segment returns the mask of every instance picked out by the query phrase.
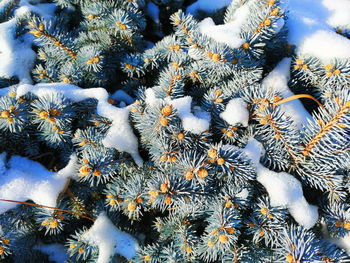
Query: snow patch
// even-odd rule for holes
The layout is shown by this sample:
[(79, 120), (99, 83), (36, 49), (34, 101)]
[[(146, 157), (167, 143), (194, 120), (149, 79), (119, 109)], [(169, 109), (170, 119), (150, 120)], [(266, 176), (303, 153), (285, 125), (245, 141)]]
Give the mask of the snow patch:
[(210, 17), (203, 20), (198, 24), (200, 32), (209, 37), (220, 43), (223, 43), (227, 45), (232, 48), (239, 48), (245, 41), (245, 39), (240, 38), (239, 34), (241, 30), (242, 25), (246, 22), (246, 20), (249, 15), (249, 4), (241, 6), (237, 9), (235, 13), (231, 22), (225, 24), (219, 25), (215, 25), (214, 21)]
[[(215, 25), (214, 21), (210, 18), (206, 18), (198, 24), (200, 32), (205, 35), (211, 38), (220, 43), (223, 43), (227, 45), (232, 48), (238, 48), (246, 41), (239, 37), (240, 30), (241, 25), (243, 21), (237, 20), (230, 22), (226, 24), (219, 25)], [(242, 6), (246, 8), (243, 10), (248, 10), (247, 6)], [(242, 14), (241, 17), (245, 17)]]
[(339, 247), (344, 249), (350, 257), (350, 233), (348, 233), (348, 234), (341, 238), (332, 238), (331, 241), (335, 244), (339, 246)]
[[(291, 58), (285, 58), (280, 61), (276, 67), (264, 78), (262, 82), (262, 86), (272, 93), (279, 93), (283, 98), (287, 98), (291, 96), (296, 95), (288, 88), (288, 82), (290, 78), (290, 72)], [(312, 116), (309, 113), (304, 107), (300, 100), (292, 100), (279, 105), (283, 112), (293, 120), (299, 129), (301, 129), (303, 125), (307, 125), (308, 121), (312, 120)]]
[[(182, 123), (184, 130), (189, 131), (195, 134), (200, 134), (205, 131), (209, 130), (210, 123), (211, 119), (210, 114), (206, 112), (200, 110), (198, 106), (194, 111), (194, 113), (191, 112), (192, 97), (188, 96), (171, 100), (170, 98), (166, 98), (165, 101), (173, 106), (177, 111), (179, 117), (182, 121)], [(157, 98), (153, 89), (149, 88), (145, 92), (146, 97), (145, 102), (151, 106), (155, 105), (162, 100)]]
[(227, 105), (226, 104), (226, 108), (219, 116), (228, 123), (233, 126), (238, 126), (236, 125), (241, 124), (245, 127), (249, 126), (248, 125), (249, 116), (249, 112), (247, 108), (247, 105), (242, 98), (235, 98), (235, 99), (231, 99)]
[[(44, 166), (39, 163), (20, 156), (12, 156), (6, 164), (6, 153), (2, 153), (0, 156), (0, 199), (23, 201), (31, 200), (37, 204), (54, 207), (56, 206), (57, 197), (64, 187), (68, 178), (74, 174), (73, 167), (77, 160), (76, 156), (74, 154), (65, 168), (56, 173), (47, 170)], [(1, 214), (17, 206), (19, 204), (7, 202), (0, 202), (0, 214)]]
[(128, 259), (130, 259), (135, 256), (138, 249), (138, 244), (136, 240), (130, 235), (117, 229), (114, 225), (104, 213), (101, 213), (98, 217), (91, 228), (82, 235), (82, 239), (90, 244), (98, 247), (99, 253), (97, 263), (106, 263), (110, 262), (111, 257), (116, 253), (121, 255)]
[(335, 58), (342, 59), (350, 59), (350, 40), (332, 31), (318, 30), (310, 36), (300, 45), (299, 49), (301, 53), (317, 57), (326, 63), (331, 60)]
[(28, 33), (16, 39), (16, 29), (18, 20), (29, 13), (33, 12), (48, 20), (52, 17), (56, 9), (56, 4), (43, 4), (31, 5), (28, 0), (20, 0), (19, 7), (15, 12), (14, 16), (8, 21), (0, 24), (0, 36), (1, 34), (0, 43), (0, 77), (9, 78), (17, 76), (21, 83), (32, 83), (30, 72), (34, 64), (36, 53), (31, 49), (33, 38)]
[(270, 170), (260, 164), (259, 160), (262, 153), (260, 150), (262, 146), (259, 142), (252, 138), (250, 138), (247, 145), (244, 150), (249, 157), (251, 157), (257, 169), (257, 179), (266, 189), (269, 195), (271, 205), (275, 207), (278, 206), (286, 207), (294, 219), (301, 225), (308, 229), (314, 226), (318, 219), (318, 208), (315, 206), (308, 203), (304, 197), (301, 183), (293, 176), (285, 172), (280, 172), (278, 173)]
[(102, 88), (98, 88), (82, 89), (72, 84), (58, 83), (42, 83), (44, 84), (30, 85), (26, 84), (20, 85), (17, 89), (17, 97), (22, 96), (29, 92), (34, 94), (39, 97), (49, 93), (56, 92), (61, 93), (70, 100), (77, 102), (90, 98), (98, 99), (97, 114), (111, 120), (112, 124), (102, 142), (105, 147), (115, 148), (116, 150), (129, 153), (133, 158), (136, 164), (140, 166), (143, 166), (143, 161), (138, 151), (138, 141), (130, 125), (129, 120), (130, 107), (118, 108), (108, 103), (108, 98), (109, 96), (106, 90)]
[(177, 111), (179, 116), (182, 120), (182, 122), (184, 130), (189, 131), (195, 134), (199, 134), (207, 130), (209, 130), (210, 120), (210, 116), (208, 115), (202, 115), (202, 117), (198, 117), (202, 114), (200, 114), (196, 116), (192, 113), (191, 114), (191, 109), (192, 97), (188, 96), (185, 97), (176, 99), (175, 99), (170, 102), (174, 107)]
[(317, 57), (327, 64), (331, 60), (336, 58), (340, 59), (345, 58), (350, 58), (350, 40), (340, 35), (335, 33), (335, 28), (350, 29), (350, 5), (349, 1), (343, 0), (287, 0), (285, 4), (285, 8), (288, 12), (288, 17), (287, 24), (289, 32), (288, 35), (288, 40), (290, 44), (296, 45), (297, 51), (300, 55), (309, 55)]
[(244, 188), (242, 191), (236, 194), (236, 197), (246, 200), (248, 198), (249, 194), (249, 192), (247, 188)]
[(327, 20), (327, 24), (328, 24), (334, 27), (339, 27), (345, 29), (350, 29), (350, 18), (349, 14), (350, 6), (350, 1), (346, 0), (322, 0), (322, 4), (328, 8), (331, 12)]

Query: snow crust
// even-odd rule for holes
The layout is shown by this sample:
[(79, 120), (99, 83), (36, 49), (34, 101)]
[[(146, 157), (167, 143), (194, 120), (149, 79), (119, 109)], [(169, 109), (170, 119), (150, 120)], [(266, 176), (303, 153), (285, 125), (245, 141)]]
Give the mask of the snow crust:
[[(187, 96), (180, 98), (171, 100), (170, 98), (166, 98), (165, 101), (173, 106), (177, 111), (179, 117), (182, 121), (182, 123), (184, 130), (189, 131), (195, 134), (199, 134), (209, 129), (211, 118), (209, 113), (202, 111), (198, 107), (192, 114), (191, 109), (192, 97)], [(145, 91), (146, 98), (145, 101), (148, 105), (153, 106), (157, 105), (162, 99), (157, 99), (153, 89), (150, 88)]]
[(102, 142), (105, 147), (115, 148), (116, 150), (129, 153), (133, 158), (136, 164), (140, 166), (143, 166), (143, 161), (138, 151), (138, 141), (129, 122), (130, 107), (118, 108), (108, 103), (108, 98), (109, 96), (106, 90), (102, 88), (98, 88), (82, 89), (72, 84), (58, 83), (43, 83), (34, 85), (24, 84), (17, 87), (17, 97), (22, 96), (29, 92), (30, 92), (38, 96), (42, 96), (49, 93), (56, 92), (61, 93), (70, 100), (77, 102), (90, 98), (98, 99), (97, 114), (103, 117), (105, 117), (111, 120), (112, 124)]
[(195, 15), (199, 12), (197, 11), (200, 10), (210, 13), (227, 6), (231, 3), (232, 0), (198, 0), (189, 6), (188, 7), (186, 11), (191, 14)]
[(332, 242), (345, 250), (350, 257), (350, 233), (348, 233), (348, 234), (341, 238), (332, 238), (331, 240)]
[(275, 207), (279, 206), (286, 207), (294, 219), (301, 225), (308, 229), (314, 226), (318, 219), (318, 208), (315, 206), (308, 203), (304, 197), (301, 183), (293, 176), (285, 172), (280, 172), (278, 173), (270, 170), (260, 164), (259, 160), (262, 154), (262, 146), (259, 142), (252, 138), (250, 138), (246, 147), (245, 148), (245, 152), (253, 161), (257, 170), (257, 179), (266, 189), (269, 195), (271, 205)]
[(48, 255), (49, 256), (49, 260), (58, 263), (63, 263), (67, 260), (69, 259), (67, 253), (67, 252), (64, 246), (60, 244), (40, 244), (35, 246), (32, 248), (40, 251), (43, 253)]
[[(282, 5), (288, 17), (286, 21), (288, 29), (288, 40), (289, 44), (295, 45), (297, 54), (301, 56), (307, 55), (317, 57), (324, 63), (328, 63), (333, 59), (350, 59), (350, 40), (343, 36), (336, 33), (336, 30), (350, 30), (350, 2), (347, 0), (286, 0)], [(232, 20), (228, 23), (220, 25), (215, 25), (214, 21), (210, 18), (205, 19), (199, 23), (199, 28), (200, 32), (214, 39), (218, 42), (226, 44), (232, 48), (238, 48), (246, 41), (238, 36), (242, 26), (246, 21), (250, 11), (249, 4), (252, 2), (248, 2), (237, 9)], [(213, 12), (230, 4), (230, 0), (213, 1), (209, 0), (198, 0), (187, 8), (187, 12), (196, 15), (199, 9), (209, 12)], [(274, 29), (277, 33), (284, 24), (284, 19), (279, 19)]]
[[(21, 201), (31, 200), (37, 204), (55, 207), (57, 198), (64, 187), (68, 178), (74, 175), (74, 166), (77, 161), (77, 157), (73, 155), (65, 168), (56, 173), (49, 171), (39, 163), (16, 155), (12, 156), (6, 164), (6, 154), (5, 152), (0, 155), (0, 199), (7, 199)], [(1, 214), (17, 206), (19, 204), (7, 202), (0, 202), (0, 214)]]
[(331, 237), (326, 223), (323, 221), (320, 222), (321, 229), (322, 235), (323, 233), (323, 238), (327, 241), (338, 246), (339, 247), (345, 250), (348, 255), (350, 256), (350, 233), (347, 234), (343, 237)]
[(34, 64), (36, 53), (31, 48), (33, 41), (33, 37), (26, 33), (23, 37), (16, 39), (16, 26), (19, 19), (31, 12), (38, 14), (46, 19), (50, 19), (53, 15), (56, 8), (56, 4), (43, 4), (31, 5), (28, 0), (21, 0), (19, 4), (20, 7), (16, 10), (13, 17), (7, 21), (0, 24), (0, 66), (0, 77), (10, 78), (16, 76), (17, 76), (21, 83), (32, 83), (30, 72)]
[(130, 235), (117, 229), (115, 226), (103, 212), (98, 217), (91, 228), (86, 232), (82, 236), (83, 240), (87, 242), (91, 245), (97, 246), (99, 250), (98, 258), (96, 263), (109, 263), (112, 256), (117, 253), (123, 256), (129, 260), (135, 256), (138, 249), (138, 244), (136, 240)]
[(295, 45), (297, 48), (297, 52), (302, 55), (309, 55), (317, 57), (326, 63), (335, 58), (350, 58), (350, 40), (334, 32), (336, 28), (346, 29), (350, 29), (350, 2), (346, 0), (287, 0), (285, 3), (285, 8), (288, 12), (288, 16), (287, 25), (289, 30), (288, 39), (289, 43)]
[[(283, 97), (281, 98), (286, 98), (295, 95), (288, 87), (288, 82), (290, 78), (290, 70), (291, 58), (285, 58), (280, 61), (274, 69), (264, 78), (262, 82), (262, 86), (273, 93), (278, 93)], [(283, 112), (293, 120), (299, 129), (304, 125), (308, 125), (308, 121), (312, 120), (312, 117), (304, 107), (300, 100), (291, 100), (293, 101), (286, 102), (280, 105)]]
[(225, 109), (219, 116), (224, 120), (231, 125), (236, 126), (239, 124), (241, 124), (245, 127), (249, 126), (248, 125), (249, 115), (249, 111), (248, 111), (246, 102), (243, 99), (239, 98), (235, 98), (230, 100)]
[(216, 25), (213, 20), (209, 17), (203, 20), (198, 24), (200, 32), (209, 37), (221, 43), (227, 44), (230, 48), (237, 48), (241, 46), (245, 41), (245, 40), (239, 37), (239, 34), (242, 26), (249, 14), (249, 9), (248, 5), (244, 5), (241, 7), (239, 7), (235, 13), (233, 21), (226, 24)]
[(196, 115), (192, 113), (191, 114), (191, 109), (192, 97), (188, 96), (185, 97), (176, 99), (175, 99), (170, 102), (174, 107), (177, 111), (179, 116), (182, 120), (182, 123), (184, 130), (189, 131), (195, 134), (199, 134), (207, 130), (209, 130), (210, 120), (210, 115), (202, 112), (197, 112), (197, 114)]

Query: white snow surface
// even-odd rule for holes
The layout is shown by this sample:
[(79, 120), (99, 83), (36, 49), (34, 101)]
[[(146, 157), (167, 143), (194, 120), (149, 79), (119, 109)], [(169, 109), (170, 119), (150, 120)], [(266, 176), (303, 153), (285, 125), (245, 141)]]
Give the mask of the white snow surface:
[(321, 231), (325, 240), (336, 245), (345, 250), (348, 255), (350, 256), (350, 233), (347, 234), (343, 237), (337, 237), (339, 238), (332, 237), (330, 236), (327, 224), (323, 221), (320, 222), (321, 227)]
[(33, 248), (42, 252), (43, 253), (48, 255), (49, 256), (49, 260), (58, 263), (63, 263), (67, 260), (69, 259), (67, 253), (66, 249), (63, 245), (59, 244), (39, 244), (33, 247)]
[(135, 256), (138, 249), (138, 244), (136, 240), (130, 235), (117, 229), (114, 225), (104, 213), (101, 213), (98, 217), (91, 228), (82, 235), (82, 239), (87, 242), (91, 245), (97, 246), (99, 250), (98, 258), (96, 263), (106, 263), (110, 262), (111, 257), (116, 253), (123, 256), (129, 260)]
[(198, 0), (189, 6), (188, 7), (186, 11), (191, 14), (196, 15), (199, 9), (200, 10), (210, 13), (210, 12), (214, 12), (219, 9), (223, 8), (227, 6), (231, 3), (232, 0)]
[(331, 241), (332, 242), (345, 250), (350, 257), (350, 233), (348, 233), (348, 234), (341, 238), (332, 238)]
[[(186, 96), (181, 98), (170, 100), (172, 99), (166, 98), (165, 100), (167, 103), (172, 105), (177, 111), (179, 118), (181, 118), (184, 130), (189, 131), (195, 134), (199, 134), (209, 129), (211, 118), (209, 113), (202, 111), (198, 108), (194, 110), (194, 113), (191, 112), (192, 97)], [(148, 105), (153, 106), (162, 100), (157, 98), (155, 94), (153, 89), (150, 88), (145, 91), (146, 98), (145, 101)]]
[(185, 97), (176, 99), (175, 99), (170, 102), (174, 107), (177, 110), (178, 114), (182, 121), (182, 123), (184, 130), (189, 131), (195, 134), (199, 134), (207, 130), (209, 130), (210, 120), (210, 116), (209, 114), (205, 114), (197, 113), (197, 117), (195, 114), (191, 113), (191, 109), (192, 97), (188, 96)]
[(0, 66), (0, 77), (10, 78), (16, 76), (17, 76), (21, 83), (32, 83), (30, 72), (33, 66), (36, 55), (34, 51), (31, 49), (33, 38), (31, 35), (27, 34), (20, 38), (16, 39), (16, 26), (18, 19), (19, 19), (32, 11), (46, 19), (50, 19), (54, 13), (56, 8), (56, 4), (38, 4), (34, 5), (30, 4), (28, 0), (21, 0), (19, 4), (20, 7), (16, 10), (14, 16), (9, 20), (0, 24)]
[[(16, 155), (12, 156), (6, 164), (6, 154), (5, 152), (0, 155), (0, 199), (23, 201), (31, 200), (36, 204), (54, 207), (56, 206), (56, 201), (59, 194), (63, 189), (68, 178), (74, 174), (74, 166), (77, 161), (77, 157), (73, 154), (70, 160), (66, 167), (56, 173), (49, 171), (39, 163)], [(1, 214), (17, 206), (19, 204), (1, 201), (0, 202), (0, 214)]]
[(240, 30), (242, 25), (245, 21), (246, 18), (249, 14), (249, 9), (248, 5), (245, 5), (239, 8), (238, 8), (234, 15), (235, 19), (231, 22), (227, 23), (228, 24), (215, 25), (214, 21), (209, 17), (203, 20), (198, 24), (200, 32), (209, 37), (221, 43), (227, 44), (230, 48), (237, 48), (241, 46), (245, 41), (245, 40), (239, 37)]
[(241, 124), (245, 127), (249, 126), (248, 125), (249, 115), (249, 111), (248, 111), (246, 102), (243, 99), (239, 98), (235, 98), (230, 100), (225, 109), (219, 116), (224, 120), (231, 125), (236, 126), (239, 124)]
[(72, 84), (58, 83), (43, 83), (34, 85), (24, 84), (17, 87), (17, 97), (22, 96), (29, 92), (30, 92), (40, 97), (45, 94), (55, 92), (61, 93), (70, 100), (77, 102), (90, 98), (94, 98), (98, 101), (97, 110), (97, 114), (103, 117), (105, 117), (111, 120), (112, 124), (102, 142), (105, 147), (115, 148), (116, 150), (129, 153), (133, 158), (136, 164), (140, 166), (143, 166), (143, 161), (138, 151), (138, 141), (128, 120), (130, 111), (130, 107), (118, 108), (108, 103), (108, 94), (106, 90), (102, 88), (98, 88), (82, 89)]
[[(291, 96), (296, 95), (288, 88), (288, 82), (290, 78), (290, 70), (291, 58), (285, 58), (280, 61), (276, 67), (264, 78), (262, 82), (262, 86), (273, 93), (279, 93), (283, 98), (287, 98)], [(297, 99), (281, 104), (280, 106), (283, 112), (293, 120), (299, 129), (304, 125), (308, 125), (308, 120), (311, 121), (312, 117), (304, 107), (302, 103)]]
[[(288, 42), (296, 47), (296, 52), (301, 56), (307, 55), (317, 57), (324, 63), (329, 63), (333, 58), (344, 59), (350, 59), (350, 40), (343, 36), (334, 32), (338, 29), (350, 31), (350, 1), (346, 0), (285, 0), (283, 6), (288, 17), (286, 21), (288, 29)], [(250, 9), (249, 2), (237, 9), (232, 20), (226, 24), (216, 25), (211, 18), (207, 18), (199, 23), (200, 32), (214, 39), (218, 42), (226, 44), (232, 48), (239, 48), (245, 41), (239, 37), (239, 33), (243, 24), (245, 23)], [(212, 12), (230, 4), (231, 0), (225, 1), (198, 0), (187, 8), (187, 12), (196, 15), (198, 10), (203, 10), (208, 12)], [(284, 23), (282, 19), (278, 19), (277, 27), (274, 30), (278, 32)]]
[(330, 60), (334, 58), (350, 58), (350, 40), (338, 34), (336, 34), (334, 29), (338, 28), (350, 30), (350, 2), (347, 0), (287, 0), (285, 3), (285, 8), (288, 12), (288, 17), (287, 24), (289, 32), (288, 36), (288, 40), (290, 44), (296, 45), (297, 51), (300, 55), (311, 55), (319, 58), (325, 63), (329, 63)]
[(293, 176), (285, 172), (274, 172), (261, 165), (259, 161), (262, 153), (262, 146), (259, 142), (252, 138), (250, 138), (246, 147), (245, 148), (245, 152), (253, 161), (257, 170), (257, 179), (266, 189), (270, 198), (270, 202), (272, 206), (280, 206), (288, 208), (289, 212), (298, 223), (308, 229), (314, 226), (318, 219), (318, 208), (315, 206), (308, 203), (304, 197), (301, 183)]

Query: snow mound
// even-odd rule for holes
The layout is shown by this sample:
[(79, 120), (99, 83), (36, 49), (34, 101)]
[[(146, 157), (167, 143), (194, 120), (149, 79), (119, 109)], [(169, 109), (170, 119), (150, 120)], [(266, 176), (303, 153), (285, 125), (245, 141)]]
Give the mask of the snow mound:
[(249, 116), (249, 112), (247, 108), (247, 105), (242, 98), (235, 98), (235, 99), (231, 99), (227, 105), (226, 104), (226, 109), (220, 114), (220, 118), (221, 118), (231, 125), (236, 126), (238, 125), (236, 124), (241, 124), (245, 127), (249, 126), (248, 125)]
[(247, 5), (245, 5), (237, 9), (235, 13), (234, 20), (226, 24), (219, 25), (215, 25), (214, 21), (210, 18), (206, 18), (198, 24), (200, 32), (209, 37), (221, 43), (227, 44), (230, 48), (238, 48), (246, 41), (238, 36), (242, 26), (249, 14), (249, 9)]
[(338, 29), (343, 30), (350, 30), (350, 2), (346, 0), (287, 0), (285, 3), (285, 8), (288, 12), (288, 18), (287, 23), (289, 32), (288, 37), (289, 43), (295, 45), (297, 48), (297, 52), (301, 55), (309, 55), (317, 57), (327, 64), (332, 59), (338, 58), (339, 59), (350, 58), (350, 40), (334, 32)]
[[(0, 156), (0, 199), (23, 201), (31, 200), (36, 204), (55, 207), (57, 198), (64, 187), (68, 178), (74, 175), (74, 171), (73, 167), (77, 160), (75, 155), (72, 156), (67, 166), (58, 172), (57, 173), (49, 171), (39, 163), (20, 156), (12, 156), (6, 164), (6, 153), (2, 153)], [(0, 202), (0, 214), (1, 214), (17, 206), (19, 204), (7, 202)]]
[[(186, 96), (181, 98), (170, 100), (172, 99), (166, 98), (165, 100), (167, 103), (172, 105), (177, 111), (179, 117), (182, 121), (182, 123), (184, 130), (189, 131), (195, 134), (199, 134), (209, 129), (211, 119), (210, 115), (206, 112), (204, 112), (199, 109), (195, 110), (192, 114), (191, 109), (192, 97)], [(153, 89), (150, 88), (145, 91), (146, 98), (145, 101), (148, 105), (153, 106), (162, 100), (157, 98)]]
[(293, 176), (285, 172), (278, 173), (270, 170), (260, 164), (259, 160), (262, 153), (262, 146), (259, 142), (252, 138), (250, 138), (245, 149), (246, 154), (253, 160), (257, 169), (257, 179), (265, 188), (269, 194), (271, 205), (275, 207), (280, 206), (288, 208), (289, 211), (293, 218), (301, 225), (308, 229), (314, 226), (318, 219), (318, 208), (315, 206), (308, 203), (304, 197), (301, 183)]
[(114, 225), (104, 213), (101, 213), (98, 217), (91, 228), (84, 233), (82, 237), (84, 241), (88, 242), (91, 245), (97, 246), (99, 250), (99, 254), (98, 256), (97, 263), (106, 263), (110, 262), (111, 257), (116, 253), (121, 255), (128, 259), (130, 259), (135, 256), (138, 249), (138, 243), (133, 237), (128, 234), (117, 229)]
[(16, 32), (17, 21), (32, 11), (48, 20), (53, 16), (56, 9), (56, 4), (39, 4), (33, 5), (27, 0), (21, 0), (19, 4), (20, 7), (16, 10), (14, 16), (8, 21), (0, 24), (0, 66), (0, 77), (10, 78), (16, 76), (17, 76), (21, 83), (32, 83), (30, 72), (34, 64), (36, 53), (31, 48), (34, 39), (28, 33), (17, 39)]
[(138, 151), (138, 141), (129, 122), (130, 107), (118, 108), (108, 103), (108, 98), (109, 96), (106, 90), (102, 88), (98, 88), (82, 89), (72, 84), (56, 83), (50, 83), (48, 84), (44, 83), (42, 84), (32, 85), (26, 84), (20, 85), (17, 89), (17, 97), (22, 96), (29, 92), (34, 94), (39, 97), (49, 93), (56, 92), (61, 93), (70, 100), (77, 102), (90, 98), (98, 99), (97, 114), (111, 120), (112, 124), (102, 142), (105, 147), (115, 148), (116, 150), (129, 153), (133, 158), (136, 164), (140, 166), (143, 166), (143, 161)]
[[(280, 61), (276, 67), (263, 79), (262, 86), (273, 93), (279, 93), (283, 98), (287, 98), (295, 94), (290, 90), (288, 86), (288, 82), (290, 78), (290, 70), (291, 58), (285, 58)], [(299, 129), (304, 125), (308, 125), (308, 120), (312, 120), (312, 117), (304, 107), (300, 100), (294, 100), (283, 103), (280, 106), (283, 112), (293, 120)]]

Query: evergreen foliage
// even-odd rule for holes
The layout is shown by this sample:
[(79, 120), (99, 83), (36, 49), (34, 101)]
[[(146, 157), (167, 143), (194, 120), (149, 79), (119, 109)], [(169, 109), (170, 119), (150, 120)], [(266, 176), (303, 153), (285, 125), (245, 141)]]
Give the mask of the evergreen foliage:
[[(6, 193), (0, 181), (0, 234), (0, 260), (4, 262), (51, 262), (47, 254), (35, 247), (39, 244), (63, 244), (69, 257), (66, 262), (136, 262), (349, 262), (349, 253), (332, 241), (350, 235), (350, 154), (350, 102), (349, 83), (350, 59), (335, 59), (326, 63), (319, 58), (297, 52), (295, 47), (288, 44), (287, 14), (280, 0), (235, 0), (226, 8), (210, 14), (217, 22), (227, 25), (236, 19), (239, 8), (246, 5), (250, 10), (237, 36), (245, 41), (235, 48), (202, 32), (200, 21), (207, 13), (188, 14), (185, 9), (195, 1), (166, 1), (112, 0), (104, 1), (56, 0), (56, 14), (49, 19), (34, 10), (16, 22), (15, 38), (31, 41), (36, 57), (31, 74), (34, 85), (27, 84), (18, 76), (0, 76), (0, 153), (0, 178), (4, 178), (13, 168), (10, 157), (19, 155), (41, 164), (54, 173), (72, 170), (57, 199), (56, 210), (34, 205), (30, 200), (8, 209), (2, 207)], [(117, 227), (133, 236), (140, 246), (136, 255), (129, 256), (117, 249), (103, 261), (100, 243), (92, 242), (86, 236), (102, 213)], [(266, 79), (288, 56), (287, 71), (292, 74), (285, 84), (287, 91), (316, 97), (320, 103), (308, 102), (304, 104), (311, 117), (300, 126), (288, 103), (284, 90), (272, 89)], [(2, 0), (0, 4), (0, 24), (9, 21), (24, 1)], [(286, 202), (276, 199), (264, 178), (276, 178), (276, 191), (293, 193)], [(147, 10), (150, 6), (162, 10), (157, 22)], [(229, 118), (224, 117), (230, 106), (236, 105)], [(231, 118), (234, 114), (247, 117), (236, 121)], [(40, 5), (42, 1), (31, 1), (32, 6)], [(130, 144), (138, 146), (136, 153)], [(117, 133), (126, 137), (112, 137)]]

